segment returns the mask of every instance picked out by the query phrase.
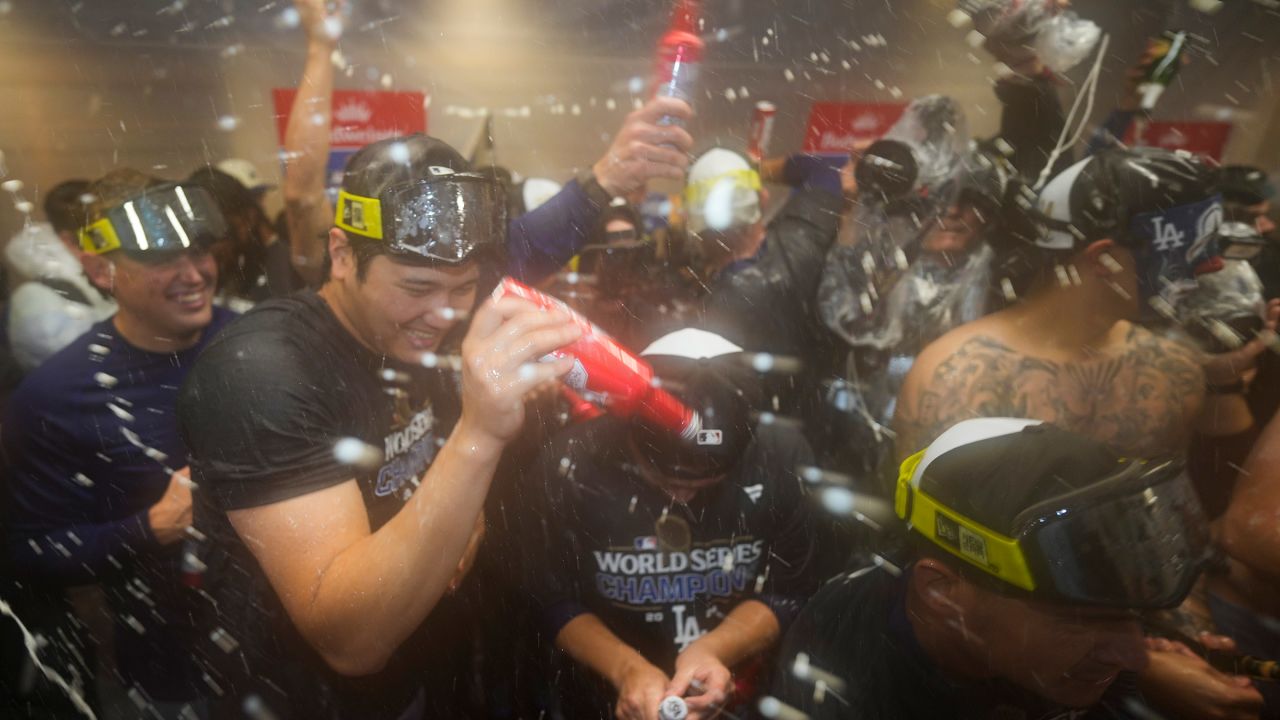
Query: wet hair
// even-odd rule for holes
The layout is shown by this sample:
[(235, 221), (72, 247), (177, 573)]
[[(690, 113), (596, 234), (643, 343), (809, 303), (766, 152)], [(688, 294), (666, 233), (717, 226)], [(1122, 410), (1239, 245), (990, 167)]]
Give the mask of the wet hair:
[(149, 187), (166, 182), (161, 179), (130, 168), (120, 168), (111, 171), (102, 177), (89, 184), (88, 191), (93, 198), (88, 205), (84, 219), (86, 224), (93, 222), (105, 216), (106, 212)]
[(900, 548), (897, 559), (906, 561), (906, 567), (913, 567), (922, 560), (931, 559), (947, 567), (968, 583), (993, 594), (1020, 600), (1030, 601), (1036, 599), (1033, 595), (977, 568), (926, 539), (918, 533), (910, 532), (904, 540), (904, 547)]
[[(357, 280), (362, 283), (366, 279), (370, 265), (375, 257), (386, 255), (394, 263), (424, 267), (438, 266), (443, 264), (428, 258), (406, 253), (395, 253), (390, 251), (386, 243), (351, 233), (346, 233), (356, 264)], [(327, 271), (332, 265), (326, 252), (326, 280), (328, 275)]]
[(85, 226), (86, 208), (82, 198), (90, 189), (90, 181), (83, 179), (73, 179), (62, 182), (55, 186), (46, 194), (43, 205), (46, 217), (56, 232), (61, 233), (65, 232), (75, 234)]

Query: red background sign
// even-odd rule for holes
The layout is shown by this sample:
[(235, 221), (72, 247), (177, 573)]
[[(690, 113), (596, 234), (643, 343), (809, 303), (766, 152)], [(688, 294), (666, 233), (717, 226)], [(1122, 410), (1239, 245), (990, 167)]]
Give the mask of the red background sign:
[[(417, 132), (427, 132), (427, 114), (424, 106), (425, 94), (420, 92), (360, 91), (335, 90), (332, 95), (332, 114), (331, 145), (334, 149), (357, 148), (385, 138)], [(279, 139), (282, 146), (296, 90), (288, 88), (277, 88), (272, 91)]]
[(855, 142), (879, 138), (897, 121), (906, 107), (906, 103), (854, 103), (816, 102), (812, 107), (805, 136), (804, 151), (808, 153), (848, 153)]
[(1143, 123), (1135, 122), (1130, 128), (1123, 141), (1128, 145), (1157, 147), (1172, 150), (1180, 149), (1210, 157), (1220, 162), (1233, 127), (1232, 123), (1222, 122), (1189, 122), (1151, 121), (1143, 127)]

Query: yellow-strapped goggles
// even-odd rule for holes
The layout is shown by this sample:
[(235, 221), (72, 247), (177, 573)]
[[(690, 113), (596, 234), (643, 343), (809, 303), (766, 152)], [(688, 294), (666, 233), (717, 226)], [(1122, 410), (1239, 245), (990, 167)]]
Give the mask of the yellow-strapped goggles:
[(154, 258), (163, 253), (191, 248), (202, 249), (227, 235), (227, 227), (220, 210), (210, 195), (200, 186), (168, 183), (148, 188), (107, 210), (102, 217), (94, 221), (79, 232), (80, 247), (89, 254), (99, 255), (120, 249), (137, 257)]
[(926, 454), (927, 448), (907, 458), (901, 465), (895, 497), (895, 509), (899, 518), (907, 520), (912, 528), (943, 549), (990, 574), (1023, 590), (1033, 591), (1037, 588), (1019, 541), (990, 529), (948, 508), (926, 493), (913, 486), (912, 481), (915, 470)]
[(357, 195), (344, 189), (340, 190), (335, 210), (335, 225), (345, 231), (387, 243), (394, 252), (414, 254), (445, 262), (461, 262), (478, 250), (505, 247), (507, 227), (506, 199), (501, 186), (485, 177), (469, 173), (455, 173), (444, 176), (409, 182), (386, 189), (376, 198)]
[(1044, 599), (1073, 604), (1134, 609), (1157, 609), (1177, 606), (1189, 592), (1210, 553), (1208, 528), (1191, 481), (1179, 463), (1152, 464), (1139, 461), (1124, 462), (1113, 476), (1027, 507), (1012, 520), (1013, 536), (1000, 533), (957, 512), (922, 490), (915, 471), (926, 453), (922, 450), (902, 463), (896, 490), (895, 511), (914, 530), (941, 548), (990, 575)]
[(762, 189), (761, 178), (755, 170), (747, 169), (740, 169), (719, 174), (687, 185), (684, 191), (685, 207), (696, 208), (702, 206), (713, 189), (728, 183), (734, 187), (752, 191), (758, 191)]
[(335, 211), (335, 225), (343, 230), (374, 239), (380, 240), (384, 239), (382, 224), (382, 210), (381, 203), (377, 198), (365, 197), (354, 194), (340, 188)]

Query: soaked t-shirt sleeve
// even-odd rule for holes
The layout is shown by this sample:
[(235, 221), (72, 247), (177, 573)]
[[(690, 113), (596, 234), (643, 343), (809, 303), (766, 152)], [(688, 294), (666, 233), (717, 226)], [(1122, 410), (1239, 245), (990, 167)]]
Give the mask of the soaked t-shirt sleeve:
[(216, 344), (202, 356), (182, 390), (179, 400), (179, 417), (192, 458), (193, 478), (222, 511), (266, 505), (313, 492), (353, 479), (353, 468), (336, 461), (333, 445), (344, 436), (342, 398), (322, 365), (302, 348), (265, 333), (245, 333)]

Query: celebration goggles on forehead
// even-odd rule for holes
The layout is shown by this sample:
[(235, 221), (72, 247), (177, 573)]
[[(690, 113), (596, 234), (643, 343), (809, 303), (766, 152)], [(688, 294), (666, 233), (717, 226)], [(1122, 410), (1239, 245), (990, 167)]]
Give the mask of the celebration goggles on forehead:
[(1065, 604), (1130, 609), (1162, 609), (1178, 605), (1190, 590), (1210, 555), (1209, 530), (1189, 478), (1180, 463), (1149, 464), (1144, 461), (1122, 461), (1117, 472), (1104, 480), (1029, 507), (1014, 518), (1008, 535), (971, 520), (920, 489), (922, 451), (908, 458), (901, 466), (895, 502), (896, 514), (932, 543), (985, 573), (1043, 600)]
[(411, 254), (447, 263), (465, 262), (475, 251), (505, 247), (507, 228), (506, 199), (500, 185), (480, 175), (471, 173), (454, 173), (390, 186), (376, 197), (364, 197), (342, 189), (339, 193), (334, 224), (345, 231), (387, 243), (393, 252)]
[(95, 256), (119, 249), (141, 261), (161, 260), (188, 249), (206, 250), (211, 244), (227, 236), (227, 227), (222, 214), (211, 196), (202, 188), (192, 185), (166, 183), (146, 189), (105, 212), (104, 216), (91, 223), (80, 232), (80, 243), (83, 250)]

